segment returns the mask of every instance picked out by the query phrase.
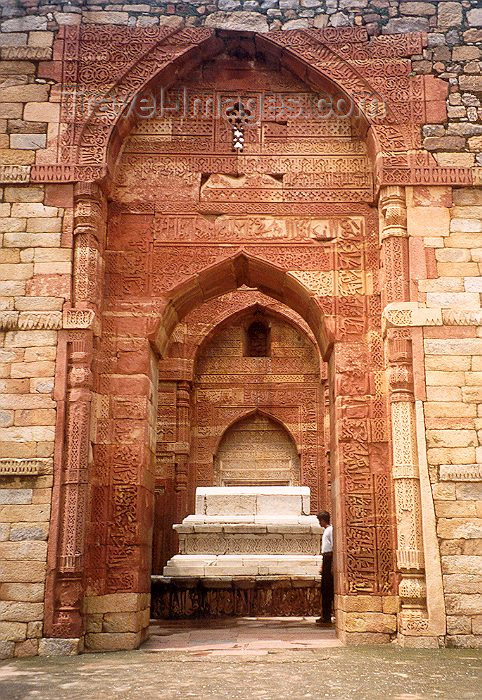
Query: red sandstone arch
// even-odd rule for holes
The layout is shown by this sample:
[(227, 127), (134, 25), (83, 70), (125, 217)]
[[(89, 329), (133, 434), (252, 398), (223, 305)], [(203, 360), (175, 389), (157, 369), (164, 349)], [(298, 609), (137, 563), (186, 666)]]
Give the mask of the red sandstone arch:
[[(353, 42), (355, 46), (367, 43), (368, 36), (364, 28), (333, 30), (292, 31), (280, 36), (222, 30), (214, 31), (206, 28), (196, 29), (192, 28), (179, 31), (168, 29), (162, 30), (156, 43), (139, 56), (126, 71), (119, 76), (114, 86), (109, 84), (104, 99), (114, 90), (118, 100), (126, 103), (122, 111), (117, 114), (106, 112), (101, 115), (91, 114), (78, 134), (78, 163), (86, 163), (92, 159), (92, 136), (102, 149), (104, 162), (110, 167), (114, 164), (125, 137), (134, 121), (130, 108), (137, 95), (148, 92), (155, 83), (167, 88), (208, 58), (212, 58), (228, 46), (239, 45), (246, 51), (248, 40), (254, 38), (252, 52), (266, 53), (272, 61), (278, 62), (300, 77), (310, 87), (338, 92), (346, 96), (362, 110), (364, 98), (380, 94), (386, 105), (382, 117), (361, 111), (365, 115), (366, 127), (395, 118), (386, 96), (370, 83), (364, 74), (346, 60), (347, 48)], [(420, 53), (422, 44), (419, 38), (413, 41)], [(338, 47), (341, 39), (344, 50), (336, 52), (333, 47)]]
[(283, 269), (264, 260), (254, 257), (244, 250), (239, 252), (205, 269), (186, 282), (179, 285), (173, 289), (156, 325), (150, 334), (150, 339), (162, 357), (165, 353), (170, 335), (176, 326), (189, 311), (209, 300), (234, 290), (243, 285), (256, 288), (267, 295), (285, 304), (294, 310), (307, 322), (315, 337), (323, 357), (327, 358), (333, 343), (333, 330), (330, 319), (325, 320), (318, 298), (291, 274)]
[[(65, 126), (62, 137), (57, 143), (57, 162), (47, 160), (32, 167), (31, 180), (38, 182), (97, 181), (112, 172), (124, 139), (134, 123), (133, 113), (129, 111), (134, 100), (156, 83), (167, 88), (196, 66), (234, 44), (249, 54), (263, 53), (297, 75), (308, 85), (316, 89), (333, 90), (347, 96), (361, 109), (368, 132), (368, 141), (378, 184), (470, 184), (473, 178), (468, 168), (438, 168), (433, 157), (421, 147), (421, 128), (424, 123), (440, 123), (446, 119), (447, 84), (433, 76), (410, 76), (410, 56), (421, 53), (425, 40), (423, 34), (389, 35), (369, 39), (364, 27), (313, 30), (298, 30), (265, 34), (196, 28), (173, 29), (164, 27), (126, 28), (90, 25), (81, 27), (61, 27), (59, 34), (59, 51), (66, 66), (61, 93), (63, 101), (61, 119)], [(78, 114), (69, 103), (71, 84), (76, 84), (82, 94), (96, 94), (103, 109)], [(370, 95), (380, 96), (386, 108), (380, 113), (371, 114), (363, 108), (363, 101)], [(48, 155), (54, 157), (55, 147)]]

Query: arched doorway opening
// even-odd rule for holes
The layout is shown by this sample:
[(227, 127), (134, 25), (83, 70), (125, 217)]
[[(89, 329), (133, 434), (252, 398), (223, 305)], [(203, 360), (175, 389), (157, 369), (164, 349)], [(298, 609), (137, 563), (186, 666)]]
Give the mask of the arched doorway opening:
[[(156, 504), (153, 539), (153, 573), (161, 574), (165, 563), (177, 552), (177, 542), (171, 526), (194, 511), (196, 487), (220, 485), (220, 455), (224, 449), (223, 440), (242, 419), (262, 423), (264, 430), (239, 432), (238, 436), (256, 438), (260, 442), (264, 433), (265, 445), (259, 444), (258, 467), (265, 461), (265, 483), (279, 481), (310, 487), (312, 514), (331, 506), (329, 466), (327, 456), (329, 442), (328, 413), (325, 407), (326, 364), (322, 362), (313, 334), (305, 321), (288, 307), (252, 288), (242, 288), (211, 300), (189, 312), (175, 329), (164, 358), (159, 364), (158, 442), (156, 452)], [(181, 359), (190, 369), (186, 375), (190, 404), (184, 430), (189, 437), (189, 455), (177, 454), (166, 444), (165, 435), (174, 435), (178, 429), (176, 403), (179, 382), (171, 368)], [(269, 356), (252, 357), (245, 352), (250, 325), (261, 320), (269, 328), (270, 348)], [(268, 453), (274, 454), (284, 443), (281, 455), (289, 471), (278, 469), (269, 477), (266, 471)], [(247, 484), (251, 476), (238, 465), (238, 471), (225, 479)], [(253, 463), (257, 456), (251, 439), (250, 455)]]

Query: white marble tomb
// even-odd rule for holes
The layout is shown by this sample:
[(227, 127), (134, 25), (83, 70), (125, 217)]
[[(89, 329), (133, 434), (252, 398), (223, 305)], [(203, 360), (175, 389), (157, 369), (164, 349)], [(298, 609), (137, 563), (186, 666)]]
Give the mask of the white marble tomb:
[(321, 528), (316, 517), (310, 514), (310, 491), (308, 487), (274, 487), (268, 486), (244, 487), (214, 487), (197, 489), (195, 513), (185, 518), (182, 523), (173, 526), (179, 536), (179, 553), (169, 560), (162, 573), (167, 577), (235, 578), (248, 577), (285, 577), (308, 578), (319, 577), (321, 565)]

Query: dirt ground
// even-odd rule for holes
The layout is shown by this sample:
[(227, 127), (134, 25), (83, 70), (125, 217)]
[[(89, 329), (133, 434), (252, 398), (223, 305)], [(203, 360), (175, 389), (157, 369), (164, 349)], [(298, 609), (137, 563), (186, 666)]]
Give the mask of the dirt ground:
[(1, 700), (50, 699), (83, 700), (133, 700), (207, 698), (214, 700), (236, 700), (257, 699), (274, 700), (314, 698), (356, 699), (391, 698), (410, 700), (421, 698), (448, 698), (459, 700), (482, 697), (482, 653), (476, 650), (462, 649), (418, 650), (402, 649), (395, 645), (375, 647), (341, 647), (331, 631), (313, 631), (313, 625), (303, 627), (294, 623), (288, 630), (278, 625), (238, 624), (234, 627), (218, 625), (209, 629), (202, 626), (170, 625), (156, 631), (143, 648), (137, 651), (62, 657), (19, 659), (2, 662), (0, 666), (0, 696)]

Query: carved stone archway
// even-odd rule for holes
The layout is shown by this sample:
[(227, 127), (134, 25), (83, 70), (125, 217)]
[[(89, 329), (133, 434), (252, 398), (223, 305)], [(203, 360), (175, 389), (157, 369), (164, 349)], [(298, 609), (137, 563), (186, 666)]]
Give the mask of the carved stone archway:
[[(101, 315), (107, 197), (117, 156), (133, 120), (124, 117), (133, 100), (156, 80), (166, 85), (240, 36), (206, 30), (88, 28), (63, 28), (57, 51), (63, 60), (65, 84), (74, 82), (121, 102), (121, 110), (109, 109), (96, 118), (64, 108), (61, 138), (46, 155), (52, 160), (32, 166), (33, 182), (75, 182), (73, 239), (74, 269), (72, 305), (64, 310), (64, 330), (59, 344), (60, 371), (55, 395), (59, 402), (56, 451), (55, 508), (50, 534), (45, 628), (47, 636), (81, 637), (85, 630), (81, 609), (83, 596), (88, 624), (95, 626), (95, 616), (110, 613), (111, 596), (129, 596), (125, 611), (138, 614), (137, 628), (122, 641), (124, 647), (137, 646), (143, 637), (147, 612), (153, 451), (151, 441), (155, 353), (164, 354), (172, 331), (188, 311), (246, 283), (287, 304), (306, 320), (330, 366), (333, 445), (339, 445), (333, 464), (338, 500), (338, 541), (348, 544), (337, 557), (338, 623), (345, 637), (356, 633), (348, 594), (366, 594), (378, 599), (369, 612), (385, 612), (382, 597), (395, 593), (392, 558), (391, 478), (386, 450), (388, 434), (383, 397), (384, 358), (381, 334), (374, 323), (367, 331), (366, 344), (356, 341), (352, 316), (342, 323), (325, 322), (326, 302), (287, 270), (240, 249), (171, 289), (155, 306), (137, 308), (127, 334), (122, 313)], [(420, 125), (444, 120), (445, 86), (431, 76), (409, 78), (405, 57), (422, 48), (423, 38), (410, 36), (369, 38), (361, 29), (285, 32), (253, 39), (264, 52), (313, 86), (334, 86), (359, 104), (370, 93), (381, 95), (387, 110), (362, 119), (376, 177), (374, 199), (378, 198), (381, 215), (381, 254), (386, 304), (410, 304), (405, 215), (405, 186), (415, 184), (471, 184), (468, 169), (437, 167), (431, 155), (420, 148)], [(416, 328), (403, 328), (394, 316), (384, 329), (390, 367), (391, 442), (393, 455), (397, 522), (397, 561), (402, 580), (399, 592), (403, 608), (397, 624), (401, 636), (432, 639), (444, 632), (426, 599), (424, 561), (412, 372), (413, 354), (422, 342)], [(125, 57), (113, 82), (103, 71), (85, 70), (82, 51), (87, 46), (113, 47)], [(122, 353), (135, 353), (136, 357), (117, 357), (116, 372), (103, 371), (118, 337), (124, 341)], [(99, 469), (89, 483), (92, 442), (96, 465), (116, 464), (114, 476)], [(103, 648), (102, 626), (86, 638), (88, 648)], [(133, 440), (115, 447), (120, 420)], [(396, 632), (397, 599), (394, 594), (386, 612)], [(362, 212), (374, 232), (374, 213), (366, 207)], [(102, 439), (88, 433), (92, 414)], [(140, 57), (135, 51), (135, 39), (148, 42)], [(374, 299), (368, 317), (380, 316), (381, 308)], [(87, 572), (84, 565), (86, 535), (89, 544)], [(334, 213), (330, 205), (321, 204), (319, 211)], [(92, 508), (86, 516), (89, 489)], [(365, 375), (369, 365), (374, 377)], [(353, 541), (361, 546), (351, 551)]]

